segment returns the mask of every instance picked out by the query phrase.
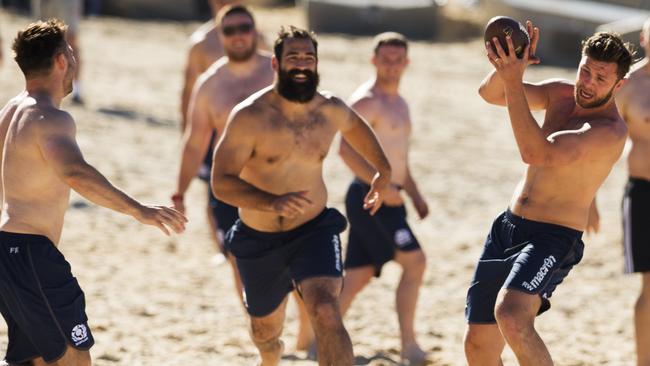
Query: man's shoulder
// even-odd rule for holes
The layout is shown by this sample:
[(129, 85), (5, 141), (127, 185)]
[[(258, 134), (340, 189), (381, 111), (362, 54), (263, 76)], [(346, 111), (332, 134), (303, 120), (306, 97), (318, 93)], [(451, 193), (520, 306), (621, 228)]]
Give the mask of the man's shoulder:
[(274, 108), (272, 99), (273, 97), (273, 87), (269, 86), (254, 93), (235, 106), (232, 111), (233, 115), (236, 115), (238, 119), (256, 118), (270, 111), (270, 108)]
[(225, 65), (226, 65), (228, 61), (227, 57), (221, 57), (216, 61), (205, 71), (201, 74), (197, 80), (197, 85), (199, 85), (199, 90), (204, 93), (218, 86), (220, 82), (224, 77), (226, 73)]
[(203, 24), (192, 33), (189, 38), (191, 44), (194, 46), (198, 45), (203, 42), (212, 35), (217, 36), (216, 24), (211, 20)]

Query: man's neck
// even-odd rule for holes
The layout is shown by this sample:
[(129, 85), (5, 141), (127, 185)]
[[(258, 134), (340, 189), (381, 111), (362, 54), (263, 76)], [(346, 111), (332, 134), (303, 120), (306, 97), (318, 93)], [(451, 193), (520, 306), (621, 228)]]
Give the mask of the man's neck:
[(258, 55), (256, 50), (249, 59), (242, 61), (237, 61), (229, 60), (227, 64), (229, 71), (233, 74), (239, 76), (244, 76), (249, 74), (253, 72), (257, 67)]
[(60, 87), (56, 88), (53, 86), (53, 82), (51, 80), (39, 79), (32, 79), (26, 81), (26, 90), (28, 94), (36, 99), (43, 100), (47, 100), (51, 102), (56, 108), (60, 108), (61, 103), (64, 95)]
[(389, 82), (376, 77), (373, 84), (372, 88), (379, 93), (389, 97), (394, 97), (399, 96), (399, 82)]

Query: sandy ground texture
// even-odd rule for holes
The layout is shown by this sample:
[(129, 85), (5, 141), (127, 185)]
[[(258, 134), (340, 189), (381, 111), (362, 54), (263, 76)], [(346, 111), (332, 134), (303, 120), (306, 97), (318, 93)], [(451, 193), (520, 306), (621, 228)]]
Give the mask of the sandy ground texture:
[[(187, 195), (190, 222), (185, 234), (166, 238), (156, 229), (139, 225), (136, 221), (94, 205), (73, 194), (60, 246), (87, 295), (87, 311), (96, 342), (92, 352), (96, 365), (253, 365), (257, 354), (247, 335), (246, 320), (234, 292), (229, 267), (212, 265), (213, 249), (204, 215), (206, 185), (195, 181)], [(475, 92), (481, 80), (491, 66), (484, 58), (482, 40), (476, 39), (433, 43), (415, 42), (410, 49), (411, 63), (401, 90), (410, 103), (414, 125), (412, 144), (412, 170), (432, 210), (427, 220), (411, 222), (429, 259), (417, 315), (417, 331), (422, 347), (431, 352), (432, 365), (464, 365), (463, 346), (465, 293), (486, 235), (494, 217), (504, 210), (523, 169), (504, 109), (486, 105)], [(152, 203), (167, 203), (175, 185), (180, 153), (178, 126), (179, 97), (189, 34), (199, 23), (147, 22), (100, 18), (85, 20), (81, 26), (85, 107), (76, 107), (65, 101), (63, 106), (78, 122), (78, 139), (88, 161), (137, 199)], [(621, 275), (623, 265), (619, 206), (627, 171), (621, 160), (599, 193), (603, 232), (587, 239), (584, 259), (552, 296), (553, 310), (539, 317), (536, 324), (558, 365), (632, 365), (634, 358), (632, 310), (640, 279)], [(393, 294), (401, 270), (392, 264), (358, 296), (346, 320), (359, 365), (398, 365), (399, 341)], [(371, 39), (323, 35), (319, 49), (322, 86), (345, 98), (373, 72), (369, 65)], [(21, 73), (8, 55), (10, 39), (29, 19), (0, 12), (5, 61), (0, 68), (0, 100), (4, 103), (23, 88)], [(332, 205), (340, 209), (351, 175), (333, 150), (324, 165)], [(279, 24), (305, 24), (301, 13), (294, 9), (257, 9), (258, 24), (271, 40)], [(284, 335), (288, 347), (282, 365), (313, 365), (302, 352), (293, 351), (296, 328), (295, 309), (290, 305)], [(574, 70), (539, 66), (530, 68), (526, 78), (535, 81), (550, 77), (574, 78)], [(0, 350), (6, 347), (5, 325), (0, 325)], [(508, 366), (517, 363), (509, 350), (504, 356)], [(411, 218), (417, 217), (409, 205)]]

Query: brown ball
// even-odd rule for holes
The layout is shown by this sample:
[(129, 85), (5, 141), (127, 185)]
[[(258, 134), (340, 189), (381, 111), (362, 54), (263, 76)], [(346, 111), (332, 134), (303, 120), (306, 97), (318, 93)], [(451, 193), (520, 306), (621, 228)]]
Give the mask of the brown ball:
[(529, 35), (525, 27), (520, 23), (514, 19), (506, 16), (496, 16), (489, 20), (485, 29), (484, 38), (485, 41), (489, 41), (493, 51), (497, 54), (497, 52), (492, 40), (495, 37), (497, 37), (501, 46), (507, 55), (508, 53), (508, 47), (506, 41), (506, 36), (509, 35), (512, 39), (515, 52), (518, 58), (522, 58), (525, 47), (530, 43)]

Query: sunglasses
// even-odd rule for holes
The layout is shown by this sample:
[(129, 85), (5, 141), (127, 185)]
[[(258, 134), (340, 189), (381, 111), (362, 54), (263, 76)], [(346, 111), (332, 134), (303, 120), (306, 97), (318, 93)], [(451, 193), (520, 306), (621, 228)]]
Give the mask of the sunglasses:
[(236, 25), (226, 26), (222, 28), (222, 31), (225, 36), (232, 36), (236, 34), (247, 34), (251, 32), (254, 28), (253, 24), (249, 23), (243, 23), (245, 24), (240, 24)]

